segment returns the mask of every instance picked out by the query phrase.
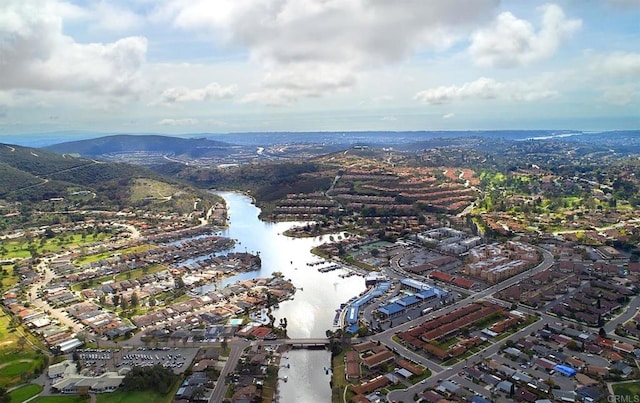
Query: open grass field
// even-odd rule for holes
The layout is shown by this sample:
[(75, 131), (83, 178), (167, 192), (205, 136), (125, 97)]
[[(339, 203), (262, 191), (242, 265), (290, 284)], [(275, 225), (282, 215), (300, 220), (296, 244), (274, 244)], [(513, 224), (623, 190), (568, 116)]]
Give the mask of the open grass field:
[[(129, 200), (133, 205), (143, 203), (147, 209), (156, 210), (167, 210), (176, 211), (182, 214), (192, 213), (196, 206), (201, 209), (203, 196), (191, 191), (187, 191), (183, 186), (161, 182), (147, 178), (137, 178), (131, 186)], [(207, 195), (203, 198), (210, 200), (204, 204), (210, 205), (214, 198)]]
[(616, 397), (616, 401), (627, 402), (634, 402), (640, 394), (640, 381), (633, 382), (625, 382), (612, 385), (613, 390)]
[(90, 397), (84, 397), (77, 395), (56, 395), (54, 396), (39, 396), (30, 402), (41, 403), (86, 403), (90, 402)]
[[(17, 342), (20, 336), (16, 331), (12, 329), (10, 316), (5, 313), (2, 309), (0, 312), (0, 357), (4, 357), (6, 353), (13, 353), (13, 350), (17, 350)], [(7, 363), (3, 359), (2, 363)]]
[(138, 202), (144, 199), (168, 200), (172, 195), (180, 191), (180, 189), (167, 183), (165, 183), (151, 179), (145, 178), (137, 178), (134, 184), (131, 188), (130, 200), (133, 202)]
[(45, 366), (46, 356), (34, 352), (25, 347), (25, 351), (21, 352), (15, 349), (9, 348), (4, 348), (0, 350), (0, 360), (3, 364), (0, 364), (0, 385), (7, 387), (13, 386), (24, 382), (33, 377), (36, 372), (43, 370)]
[(1, 311), (0, 322), (0, 385), (7, 387), (13, 386), (21, 383), (30, 378), (36, 371), (44, 369), (47, 357), (40, 353), (33, 350), (30, 344), (25, 342), (21, 348), (21, 334), (11, 325), (10, 318), (4, 311)]
[(35, 396), (43, 390), (43, 388), (41, 385), (33, 384), (29, 384), (14, 390), (9, 393), (11, 403), (20, 403), (34, 396)]
[(35, 238), (30, 242), (25, 238), (21, 238), (13, 240), (4, 241), (2, 245), (3, 249), (0, 255), (0, 259), (28, 258), (31, 257), (31, 250), (35, 250), (40, 254), (51, 252), (56, 252), (66, 248), (72, 248), (80, 246), (84, 244), (88, 244), (101, 241), (111, 236), (111, 234), (99, 232), (101, 233), (75, 234), (58, 234), (51, 238)]
[(13, 265), (2, 265), (0, 268), (0, 283), (2, 287), (2, 290), (7, 290), (15, 286), (18, 282), (18, 277), (13, 275)]

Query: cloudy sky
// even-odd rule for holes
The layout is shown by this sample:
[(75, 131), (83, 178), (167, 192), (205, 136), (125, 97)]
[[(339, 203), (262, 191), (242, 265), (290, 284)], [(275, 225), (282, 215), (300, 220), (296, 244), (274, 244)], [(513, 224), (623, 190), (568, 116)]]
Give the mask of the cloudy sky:
[(640, 128), (640, 0), (571, 0), (548, 2), (530, 0), (285, 0), (1, 0), (0, 5), (0, 130), (2, 134), (65, 131), (178, 133), (260, 131), (445, 130), (500, 129), (567, 129), (596, 130)]

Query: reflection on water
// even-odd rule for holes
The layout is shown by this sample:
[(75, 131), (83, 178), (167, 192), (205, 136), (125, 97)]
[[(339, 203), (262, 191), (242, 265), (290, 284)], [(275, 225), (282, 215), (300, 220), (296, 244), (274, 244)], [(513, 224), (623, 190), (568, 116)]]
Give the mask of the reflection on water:
[[(358, 276), (343, 278), (339, 277), (346, 272), (341, 269), (325, 273), (318, 272), (317, 268), (306, 264), (321, 260), (310, 252), (313, 247), (328, 241), (328, 237), (304, 238), (288, 238), (281, 233), (296, 223), (269, 223), (258, 220), (259, 210), (251, 202), (250, 198), (234, 192), (216, 192), (226, 200), (229, 217), (229, 227), (220, 234), (236, 240), (235, 252), (259, 253), (262, 263), (261, 269), (257, 272), (241, 273), (216, 285), (220, 287), (238, 280), (269, 276), (278, 270), (298, 288), (293, 300), (283, 302), (273, 312), (277, 324), (280, 319), (286, 317), (288, 322), (287, 331), (290, 338), (305, 338), (326, 337), (326, 330), (333, 329), (333, 321), (336, 309), (344, 302), (365, 290), (364, 279)], [(330, 367), (330, 353), (325, 350), (293, 350), (285, 354), (281, 364), (290, 364), (290, 368), (281, 368), (280, 377), (287, 376), (287, 382), (280, 381), (278, 387), (278, 401), (283, 403), (294, 402), (331, 402), (330, 375), (325, 372), (324, 367)]]
[(274, 272), (282, 272), (285, 278), (290, 279), (298, 289), (293, 300), (283, 302), (273, 313), (277, 321), (286, 316), (288, 324), (287, 331), (291, 338), (325, 337), (327, 329), (332, 329), (335, 311), (341, 304), (365, 289), (364, 280), (357, 276), (342, 278), (338, 277), (345, 271), (338, 270), (327, 273), (318, 273), (317, 268), (306, 265), (321, 260), (310, 252), (313, 247), (328, 241), (328, 237), (302, 238), (285, 237), (282, 233), (296, 223), (268, 223), (258, 219), (259, 209), (251, 203), (251, 199), (243, 195), (232, 192), (218, 192), (220, 196), (224, 197), (227, 203), (229, 218), (229, 227), (220, 234), (236, 240), (235, 252), (259, 253), (262, 263), (261, 269), (257, 272), (243, 273), (223, 281), (218, 287), (240, 280), (269, 276)]
[(278, 395), (277, 401), (283, 403), (314, 403), (331, 402), (331, 391), (330, 386), (331, 372), (326, 369), (331, 366), (330, 359), (330, 353), (324, 350), (291, 350), (283, 355), (281, 362), (281, 368), (279, 372)]

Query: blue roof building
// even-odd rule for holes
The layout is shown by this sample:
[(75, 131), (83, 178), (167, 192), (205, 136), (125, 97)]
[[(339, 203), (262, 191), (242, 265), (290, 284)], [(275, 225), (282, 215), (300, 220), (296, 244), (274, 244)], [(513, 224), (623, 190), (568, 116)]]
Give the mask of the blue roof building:
[(378, 311), (384, 315), (388, 317), (391, 317), (395, 315), (404, 311), (405, 307), (402, 306), (397, 303), (392, 303), (378, 308)]
[(566, 376), (573, 376), (575, 375), (577, 371), (571, 367), (566, 365), (563, 365), (559, 364), (554, 367), (555, 370)]
[(424, 290), (432, 290), (438, 295), (446, 295), (448, 292), (437, 287), (432, 284), (429, 284), (409, 278), (405, 278), (400, 281), (404, 289), (408, 289), (412, 291), (417, 293)]
[(412, 306), (420, 302), (420, 300), (415, 296), (406, 296), (408, 297), (404, 297), (397, 301), (398, 304), (402, 306), (407, 307)]
[(416, 297), (426, 300), (436, 297), (437, 295), (436, 291), (433, 289), (432, 288), (428, 289), (422, 290), (416, 294)]
[(357, 306), (350, 306), (348, 312), (347, 317), (346, 319), (347, 323), (351, 325), (357, 323), (358, 319), (358, 312), (359, 310)]

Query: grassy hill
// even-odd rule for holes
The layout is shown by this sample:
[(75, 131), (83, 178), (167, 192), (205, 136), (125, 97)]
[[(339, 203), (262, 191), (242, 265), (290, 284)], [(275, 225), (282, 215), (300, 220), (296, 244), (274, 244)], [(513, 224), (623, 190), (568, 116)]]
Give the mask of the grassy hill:
[(18, 188), (31, 186), (44, 182), (36, 176), (13, 167), (1, 162), (0, 163), (0, 177), (3, 181), (0, 181), (0, 196)]
[(217, 199), (208, 192), (197, 189), (174, 178), (170, 178), (136, 165), (104, 162), (44, 150), (5, 144), (0, 145), (0, 213), (10, 216), (18, 211), (22, 220), (35, 219), (35, 215), (26, 214), (31, 211), (54, 212), (64, 210), (116, 210), (140, 208), (166, 212), (191, 213), (196, 205), (203, 209), (210, 205)]

